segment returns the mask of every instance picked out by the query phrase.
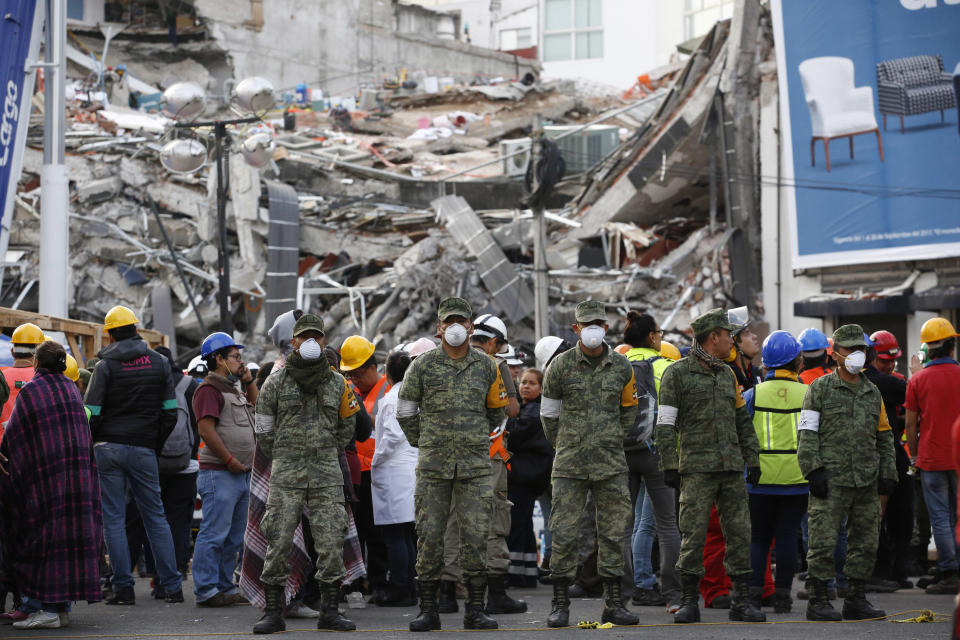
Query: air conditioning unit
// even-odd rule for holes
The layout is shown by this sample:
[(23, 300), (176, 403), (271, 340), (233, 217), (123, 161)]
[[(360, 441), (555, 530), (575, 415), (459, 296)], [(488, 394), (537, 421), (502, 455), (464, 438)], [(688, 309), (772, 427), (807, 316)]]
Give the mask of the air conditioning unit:
[[(499, 151), (501, 158), (503, 173), (507, 176), (520, 176), (525, 175), (530, 159), (529, 151), (531, 146), (531, 142), (529, 138), (519, 138), (521, 139), (502, 140), (499, 144)], [(513, 153), (521, 150), (525, 150), (529, 153), (522, 153), (512, 157), (506, 157)]]
[[(556, 142), (566, 162), (566, 174), (579, 173), (587, 170), (607, 156), (620, 145), (619, 128), (613, 125), (593, 125), (580, 132), (566, 137)], [(548, 138), (556, 138), (565, 133), (576, 128), (576, 126), (546, 126), (543, 131)]]

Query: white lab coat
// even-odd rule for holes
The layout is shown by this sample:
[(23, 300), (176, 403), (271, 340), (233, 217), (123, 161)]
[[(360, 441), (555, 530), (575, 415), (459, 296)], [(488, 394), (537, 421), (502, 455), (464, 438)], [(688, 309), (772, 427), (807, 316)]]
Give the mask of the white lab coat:
[(371, 464), (372, 502), (375, 525), (397, 524), (414, 521), (414, 494), (418, 456), (418, 450), (409, 444), (396, 418), (398, 397), (402, 384), (396, 384), (384, 395), (379, 404), (375, 427), (375, 450)]

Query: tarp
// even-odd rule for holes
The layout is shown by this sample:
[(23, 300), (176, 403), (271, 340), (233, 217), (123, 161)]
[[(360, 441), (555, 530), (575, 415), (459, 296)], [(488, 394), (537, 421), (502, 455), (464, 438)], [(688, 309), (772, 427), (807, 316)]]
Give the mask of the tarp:
[[(793, 240), (793, 268), (802, 268), (960, 256), (960, 139), (953, 77), (960, 69), (960, 3), (948, 0), (772, 0), (781, 102), (781, 123), (784, 136), (784, 175)], [(825, 163), (823, 140), (813, 140), (815, 109), (857, 122), (854, 128), (866, 130), (852, 138), (834, 138), (830, 146), (830, 170)], [(878, 91), (878, 64), (891, 69), (913, 105), (906, 109), (889, 91), (900, 91), (884, 80), (885, 92)], [(820, 65), (806, 92), (798, 66), (806, 60), (829, 56), (834, 60)], [(848, 90), (841, 80), (845, 64), (837, 58), (853, 62), (853, 85), (863, 101), (841, 99)], [(915, 63), (903, 60), (917, 56), (939, 56), (944, 69), (910, 70)], [(833, 87), (826, 96), (816, 94), (821, 86)], [(870, 131), (870, 114), (876, 120), (878, 131)], [(884, 129), (881, 101), (888, 121)], [(905, 111), (903, 133), (899, 121)]]

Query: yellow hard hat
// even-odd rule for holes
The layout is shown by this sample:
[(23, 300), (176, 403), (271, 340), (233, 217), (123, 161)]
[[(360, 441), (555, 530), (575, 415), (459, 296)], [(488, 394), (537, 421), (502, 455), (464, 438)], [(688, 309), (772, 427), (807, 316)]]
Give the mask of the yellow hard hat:
[(921, 329), (921, 342), (926, 343), (935, 343), (950, 338), (959, 336), (954, 327), (947, 319), (940, 317), (935, 317), (925, 322)]
[(79, 368), (76, 359), (67, 353), (66, 358), (66, 368), (63, 374), (75, 383), (79, 378)]
[(15, 344), (27, 344), (38, 345), (44, 341), (44, 335), (42, 330), (36, 325), (32, 323), (24, 323), (15, 328), (12, 334), (11, 342)]
[(356, 369), (362, 366), (373, 354), (375, 350), (375, 345), (363, 337), (358, 335), (352, 335), (345, 340), (341, 347), (341, 364), (340, 369), (343, 371), (348, 371)]
[(676, 346), (665, 340), (661, 340), (660, 355), (668, 359), (676, 361), (682, 358), (682, 356), (679, 350)]
[(52, 341), (54, 341), (54, 339), (50, 336), (46, 334), (44, 334), (43, 337), (43, 342)]
[(107, 331), (120, 327), (130, 325), (137, 324), (138, 320), (132, 311), (126, 307), (118, 305), (109, 310), (106, 315), (104, 321), (104, 327)]

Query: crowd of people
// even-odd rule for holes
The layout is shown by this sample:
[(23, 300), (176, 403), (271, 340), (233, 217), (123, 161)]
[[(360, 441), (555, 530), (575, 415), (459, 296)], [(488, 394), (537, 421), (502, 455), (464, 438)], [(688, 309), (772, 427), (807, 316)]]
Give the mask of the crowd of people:
[[(636, 626), (640, 618), (625, 605), (664, 607), (678, 624), (700, 621), (699, 603), (728, 610), (731, 621), (758, 622), (792, 610), (793, 579), (802, 576), (809, 621), (861, 620), (885, 617), (865, 594), (920, 587), (930, 594), (958, 594), (956, 442), (960, 441), (960, 364), (956, 363), (956, 330), (946, 318), (929, 319), (921, 329), (922, 352), (911, 357), (909, 380), (895, 370), (902, 351), (894, 334), (843, 324), (834, 333), (773, 331), (761, 343), (744, 308), (711, 310), (691, 320), (692, 347), (680, 349), (666, 341), (655, 317), (630, 310), (620, 344), (613, 346), (605, 304), (589, 300), (577, 305), (571, 343), (555, 335), (540, 338), (531, 363), (510, 344), (507, 324), (493, 314), (475, 314), (466, 299), (448, 297), (438, 304), (437, 332), (383, 354), (364, 336), (349, 336), (337, 350), (328, 345), (322, 317), (294, 309), (278, 317), (268, 334), (281, 355), (263, 366), (244, 362), (242, 345), (220, 331), (207, 337), (184, 372), (165, 347), (149, 348), (130, 309), (114, 306), (103, 320), (111, 342), (81, 367), (65, 348), (28, 322), (11, 333), (14, 361), (0, 379), (0, 608), (12, 593), (14, 606), (0, 621), (22, 629), (63, 628), (76, 601), (135, 606), (134, 573), (151, 577), (152, 597), (183, 604), (183, 580), (190, 572), (196, 607), (255, 606), (264, 612), (252, 629), (260, 635), (282, 631), (288, 618), (315, 618), (320, 630), (355, 630), (339, 605), (354, 590), (382, 607), (420, 607), (410, 631), (440, 630), (440, 614), (457, 612), (462, 587), (465, 629), (497, 629), (496, 615), (526, 612), (528, 605), (507, 590), (549, 584), (553, 592), (548, 627), (569, 627), (571, 597), (602, 596), (601, 622)], [(199, 496), (203, 518), (192, 541), (193, 501)], [(927, 548), (932, 535), (938, 563), (928, 577)], [(544, 527), (533, 527), (538, 504)]]

